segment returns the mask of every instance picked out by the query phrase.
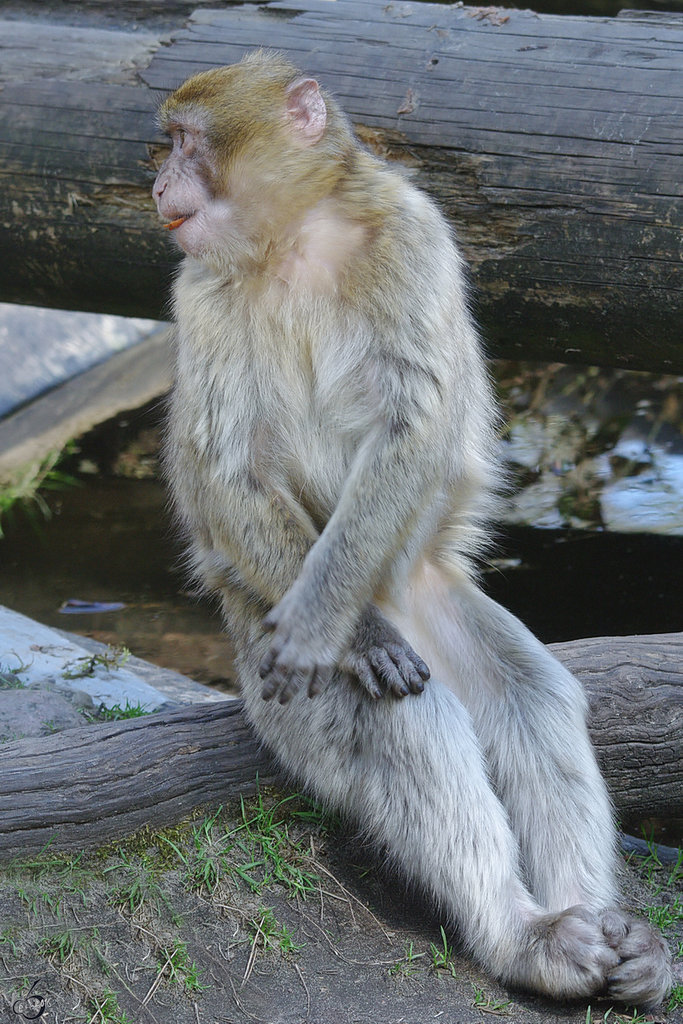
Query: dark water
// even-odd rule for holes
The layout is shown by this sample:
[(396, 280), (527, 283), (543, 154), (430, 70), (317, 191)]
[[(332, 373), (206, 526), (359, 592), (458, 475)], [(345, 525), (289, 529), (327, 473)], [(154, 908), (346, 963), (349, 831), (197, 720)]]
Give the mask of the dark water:
[(679, 631), (683, 629), (683, 603), (681, 596), (683, 573), (683, 537), (545, 530), (525, 528), (506, 528), (500, 535), (500, 553), (512, 559), (520, 559), (520, 565), (512, 568), (493, 569), (485, 573), (485, 586), (490, 595), (517, 614), (545, 643), (594, 636), (642, 634)]
[[(163, 486), (156, 481), (95, 476), (51, 499), (55, 515), (36, 531), (20, 512), (6, 528), (6, 538), (0, 542), (0, 602), (50, 625), (81, 632), (106, 632), (139, 655), (168, 664), (170, 653), (163, 647), (185, 636), (189, 651), (195, 638), (195, 664), (173, 666), (204, 681), (227, 674), (229, 669), (204, 665), (198, 639), (220, 634), (220, 623), (211, 606), (185, 591), (179, 551), (167, 513)], [(517, 527), (501, 533), (494, 566), (484, 573), (485, 587), (493, 597), (516, 613), (545, 643), (581, 637), (676, 631), (683, 629), (681, 593), (683, 537), (556, 531)], [(125, 610), (94, 615), (62, 615), (58, 609), (68, 599), (126, 602)]]
[[(88, 635), (112, 644), (125, 644), (134, 654), (207, 683), (225, 679), (231, 675), (229, 644), (221, 634), (221, 624), (211, 605), (186, 592), (179, 550), (167, 515), (164, 488), (156, 481), (97, 476), (50, 499), (54, 517), (35, 528), (20, 511), (5, 526), (5, 539), (0, 542), (0, 602), (45, 624)], [(96, 614), (60, 614), (62, 603), (71, 600), (126, 602), (122, 611)]]
[[(112, 644), (125, 644), (134, 654), (228, 691), (233, 690), (230, 648), (213, 608), (185, 591), (179, 550), (168, 518), (163, 487), (158, 481), (96, 476), (52, 499), (55, 515), (37, 532), (19, 513), (7, 527), (5, 539), (0, 542), (0, 603), (49, 625), (81, 633)], [(683, 537), (573, 533), (514, 527), (499, 538), (500, 567), (488, 569), (484, 577), (487, 592), (518, 615), (546, 643), (590, 636), (677, 631), (683, 629), (683, 612), (680, 595)], [(125, 609), (92, 615), (60, 615), (60, 605), (73, 598), (90, 601), (124, 601)], [(679, 843), (681, 822), (655, 823), (655, 835), (661, 842)], [(640, 822), (628, 822), (629, 831), (639, 833)]]

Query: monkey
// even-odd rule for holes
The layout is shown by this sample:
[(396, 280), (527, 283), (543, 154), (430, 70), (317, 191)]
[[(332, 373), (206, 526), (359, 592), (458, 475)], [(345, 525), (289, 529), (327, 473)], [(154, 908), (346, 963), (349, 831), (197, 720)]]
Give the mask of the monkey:
[(477, 571), (500, 495), (495, 402), (479, 336), (470, 309), (462, 254), (438, 205), (401, 173), (363, 148), (334, 97), (277, 53), (257, 51), (236, 64), (197, 73), (173, 92), (160, 108), (159, 124), (173, 145), (153, 184), (157, 211), (185, 255), (173, 288), (177, 367), (169, 411), (165, 458), (173, 505), (187, 535), (189, 572), (220, 600), (246, 712), (258, 736), (299, 784), (350, 820), (382, 850), (398, 873), (424, 893), (480, 965), (503, 983), (559, 999), (600, 996), (646, 1007), (660, 1003), (671, 985), (670, 954), (660, 933), (618, 907), (616, 836), (611, 805), (588, 736), (582, 686), (519, 620), (483, 593)]

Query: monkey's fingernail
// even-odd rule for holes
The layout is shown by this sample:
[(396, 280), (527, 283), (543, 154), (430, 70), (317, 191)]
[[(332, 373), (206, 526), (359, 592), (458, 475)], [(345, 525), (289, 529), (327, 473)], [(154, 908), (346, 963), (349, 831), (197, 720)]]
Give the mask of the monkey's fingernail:
[(184, 215), (164, 225), (168, 230), (173, 230), (180, 226), (187, 219)]

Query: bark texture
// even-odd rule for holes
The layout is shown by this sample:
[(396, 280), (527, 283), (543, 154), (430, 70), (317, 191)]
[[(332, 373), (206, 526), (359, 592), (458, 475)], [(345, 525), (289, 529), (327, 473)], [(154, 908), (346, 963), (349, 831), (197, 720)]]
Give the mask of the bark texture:
[(17, 20), (23, 5), (12, 3), (12, 17), (0, 21), (0, 299), (148, 316), (163, 315), (176, 256), (151, 204), (150, 188), (163, 148), (154, 126), (154, 112), (162, 97), (191, 73), (238, 60), (246, 50), (274, 44), (336, 94), (368, 146), (406, 167), (439, 201), (456, 228), (472, 270), (476, 306), (492, 354), (680, 372), (682, 368), (683, 265), (679, 257), (683, 217), (683, 16), (643, 14), (615, 19), (544, 15), (524, 11), (377, 0), (289, 0), (188, 11), (187, 5), (121, 4), (49, 2), (38, 6), (27, 1), (25, 20)]
[[(100, 845), (146, 826), (156, 828), (175, 822), (198, 807), (214, 805), (254, 791), (258, 784), (283, 783), (282, 777), (254, 738), (237, 700), (189, 706), (135, 720), (66, 730), (51, 737), (22, 739), (5, 745), (0, 763), (0, 856), (9, 857), (39, 850), (50, 840), (54, 849), (75, 850)], [(618, 813), (623, 820), (655, 817), (683, 819), (683, 633), (657, 636), (595, 639), (552, 645), (552, 650), (585, 684), (590, 703), (589, 728)]]

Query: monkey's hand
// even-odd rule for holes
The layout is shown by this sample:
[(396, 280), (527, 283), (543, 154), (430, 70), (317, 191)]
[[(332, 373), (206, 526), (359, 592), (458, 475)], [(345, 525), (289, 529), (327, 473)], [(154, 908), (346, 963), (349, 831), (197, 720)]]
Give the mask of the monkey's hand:
[(389, 690), (397, 697), (404, 697), (411, 693), (420, 694), (424, 689), (424, 683), (430, 676), (430, 669), (398, 631), (380, 612), (374, 605), (370, 605), (362, 614), (348, 652), (340, 659), (339, 668), (355, 677), (374, 699), (379, 699)]
[(264, 628), (274, 632), (271, 645), (258, 670), (263, 681), (262, 696), (266, 701), (276, 696), (281, 704), (287, 703), (298, 689), (306, 685), (309, 697), (318, 694), (336, 669), (352, 674), (374, 699), (380, 699), (388, 690), (398, 697), (421, 693), (430, 674), (429, 668), (396, 629), (374, 605), (369, 605), (361, 616), (348, 649), (340, 658), (334, 658), (329, 647), (320, 636), (317, 643), (307, 633), (308, 617), (303, 616), (289, 593), (263, 620)]
[(309, 697), (313, 697), (320, 692), (336, 668), (337, 656), (320, 628), (314, 630), (311, 616), (305, 604), (297, 604), (297, 596), (292, 588), (262, 621), (264, 629), (273, 633), (271, 644), (259, 667), (259, 673), (263, 681), (262, 696), (265, 701), (277, 696), (280, 704), (286, 704), (302, 686), (306, 686)]

